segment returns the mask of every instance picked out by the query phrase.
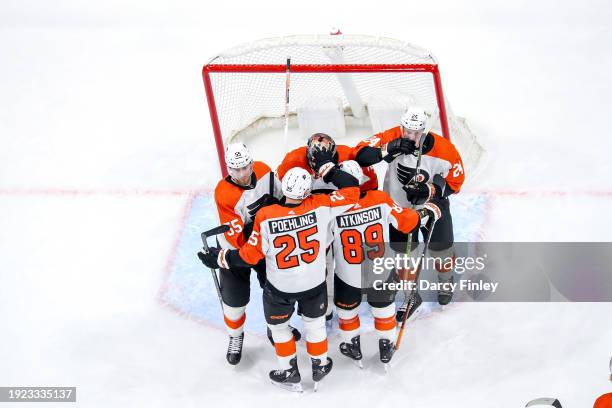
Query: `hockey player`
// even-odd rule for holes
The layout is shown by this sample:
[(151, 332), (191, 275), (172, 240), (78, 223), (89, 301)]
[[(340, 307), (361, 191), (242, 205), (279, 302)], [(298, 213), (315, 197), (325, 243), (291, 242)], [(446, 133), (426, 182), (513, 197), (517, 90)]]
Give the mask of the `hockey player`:
[[(338, 188), (331, 183), (327, 175), (329, 170), (335, 165), (347, 160), (355, 160), (356, 149), (345, 145), (336, 145), (335, 141), (328, 135), (323, 133), (315, 133), (308, 139), (307, 146), (303, 146), (293, 150), (287, 154), (275, 172), (281, 181), (286, 172), (293, 167), (299, 167), (308, 171), (313, 176), (313, 193), (322, 192), (327, 193)], [(366, 179), (361, 188), (363, 190), (378, 188), (378, 180), (375, 171), (368, 165), (363, 169)], [(325, 149), (330, 154), (321, 156), (317, 160), (314, 154), (315, 150), (321, 151), (321, 149)]]
[[(454, 145), (448, 140), (430, 131), (429, 117), (424, 109), (419, 107), (411, 107), (401, 118), (400, 125), (373, 136), (358, 144), (356, 157), (360, 165), (372, 165), (384, 159), (390, 163), (384, 181), (384, 189), (401, 207), (420, 206), (434, 199), (443, 213), (440, 222), (436, 223), (430, 243), (430, 256), (450, 262), (436, 262), (439, 282), (444, 284), (438, 292), (438, 302), (442, 305), (448, 304), (452, 298), (453, 269), (451, 261), (454, 257), (453, 245), (454, 241), (452, 219), (448, 197), (459, 192), (465, 177), (462, 160)], [(404, 251), (407, 246), (408, 234), (392, 229), (391, 240), (399, 251)], [(419, 148), (422, 143), (421, 160), (418, 177), (414, 178)], [(413, 246), (418, 242), (418, 234), (412, 234)], [(398, 320), (405, 310), (406, 302), (398, 312)]]
[[(359, 201), (345, 213), (337, 216), (333, 226), (334, 238), (333, 245), (335, 260), (334, 302), (337, 309), (342, 340), (339, 347), (342, 354), (354, 360), (361, 361), (359, 305), (362, 299), (362, 291), (369, 293), (368, 300), (374, 320), (375, 329), (379, 337), (379, 353), (381, 362), (388, 363), (392, 358), (396, 333), (394, 291), (374, 295), (362, 279), (362, 265), (366, 259), (381, 258), (385, 253), (385, 242), (389, 241), (389, 225), (393, 225), (399, 232), (408, 233), (421, 226), (426, 227), (431, 219), (436, 220), (440, 217), (440, 210), (435, 204), (427, 203), (418, 211), (401, 207), (391, 199), (386, 192), (378, 190), (361, 191)], [(340, 168), (346, 171), (361, 181), (364, 174), (356, 161), (346, 161), (340, 164)]]
[[(230, 230), (217, 238), (220, 247), (226, 249), (237, 249), (244, 245), (251, 232), (256, 213), (263, 207), (277, 202), (281, 194), (280, 187), (269, 167), (261, 161), (254, 161), (247, 147), (242, 143), (233, 143), (226, 146), (225, 157), (229, 175), (217, 184), (214, 195), (218, 211), (220, 222), (229, 226)], [(245, 310), (250, 298), (250, 280), (251, 266), (241, 267), (221, 268), (219, 273), (225, 326), (229, 335), (229, 344), (226, 356), (228, 362), (233, 365), (238, 364), (241, 358), (243, 340), (244, 336), (243, 328), (246, 317)], [(262, 288), (265, 281), (265, 260), (252, 265)], [(299, 332), (294, 333), (299, 337)]]
[[(328, 193), (338, 188), (330, 181), (328, 172), (336, 165), (347, 160), (355, 160), (356, 149), (345, 145), (337, 145), (331, 136), (323, 133), (315, 133), (308, 139), (307, 146), (300, 147), (288, 153), (277, 169), (277, 178), (282, 179), (287, 171), (294, 167), (299, 167), (308, 171), (313, 176), (313, 193)], [(333, 276), (333, 262), (332, 252), (328, 250), (326, 261), (328, 272), (328, 293), (330, 299), (326, 313), (326, 319), (330, 322), (332, 318)], [(378, 179), (374, 170), (368, 166), (363, 169), (364, 175), (364, 182), (360, 187), (362, 191), (374, 189), (378, 189)], [(369, 148), (359, 147), (364, 150)]]
[(332, 370), (332, 361), (327, 355), (328, 348), (325, 321), (327, 298), (325, 279), (325, 248), (331, 244), (330, 224), (334, 216), (344, 211), (357, 201), (359, 195), (358, 180), (335, 166), (330, 171), (329, 180), (341, 189), (328, 195), (311, 195), (312, 181), (310, 173), (304, 169), (294, 168), (287, 171), (282, 180), (282, 190), (286, 200), (284, 204), (273, 205), (263, 208), (257, 213), (253, 231), (247, 242), (239, 251), (211, 248), (209, 254), (202, 254), (202, 260), (209, 267), (247, 266), (256, 264), (262, 259), (266, 259), (267, 280), (264, 288), (263, 301), (266, 320), (272, 332), (280, 368), (270, 372), (270, 378), (273, 383), (289, 390), (302, 391), (301, 379), (297, 364), (296, 345), (288, 325), (296, 303), (301, 313), (306, 332), (307, 350), (311, 358), (313, 377), (315, 385)]

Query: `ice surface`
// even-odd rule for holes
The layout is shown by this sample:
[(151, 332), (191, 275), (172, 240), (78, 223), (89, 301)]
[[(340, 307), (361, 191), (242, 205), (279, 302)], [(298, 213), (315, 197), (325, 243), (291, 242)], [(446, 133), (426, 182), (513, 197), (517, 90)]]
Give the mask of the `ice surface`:
[[(237, 406), (270, 404), (378, 406), (401, 403), (416, 407), (518, 407), (538, 396), (557, 396), (565, 406), (586, 407), (610, 388), (607, 373), (612, 341), (612, 304), (457, 304), (443, 310), (435, 307), (411, 325), (387, 376), (375, 359), (376, 339), (365, 320), (363, 372), (339, 356), (337, 334), (331, 333), (330, 351), (337, 364), (318, 394), (289, 395), (267, 385), (267, 371), (277, 366), (260, 322), (250, 316), (243, 361), (235, 370), (225, 363), (226, 334), (218, 327), (217, 302), (208, 271), (195, 263), (199, 229), (214, 221), (209, 198), (219, 173), (200, 74), (201, 66), (218, 51), (248, 40), (286, 34), (324, 32), (334, 24), (351, 33), (378, 34), (407, 40), (433, 50), (440, 61), (446, 95), (457, 115), (464, 116), (489, 153), (478, 176), (471, 179), (453, 205), (468, 237), (494, 241), (546, 240), (611, 241), (612, 221), (608, 215), (612, 186), (609, 158), (611, 126), (609, 112), (611, 53), (609, 19), (612, 7), (608, 2), (593, 0), (573, 5), (550, 1), (378, 2), (376, 6), (347, 13), (346, 3), (315, 1), (300, 10), (300, 18), (287, 18), (287, 2), (222, 2), (113, 1), (88, 4), (64, 0), (55, 2), (11, 1), (0, 4), (0, 279), (1, 356), (0, 385), (77, 385), (77, 406)], [(405, 24), (394, 22), (393, 16), (407, 8), (420, 14)], [(299, 344), (300, 364), (308, 381), (304, 344)], [(258, 316), (255, 291), (248, 315)]]

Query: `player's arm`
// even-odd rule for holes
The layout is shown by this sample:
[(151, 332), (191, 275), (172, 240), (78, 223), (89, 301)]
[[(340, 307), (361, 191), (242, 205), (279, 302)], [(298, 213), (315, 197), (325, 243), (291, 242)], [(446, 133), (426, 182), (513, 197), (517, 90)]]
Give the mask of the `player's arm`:
[(395, 127), (382, 132), (362, 141), (354, 148), (355, 154), (355, 160), (363, 167), (371, 166), (385, 159), (389, 161), (402, 154), (409, 154), (415, 151), (415, 147), (414, 142), (402, 137), (401, 128)]
[(445, 182), (445, 191), (441, 192), (443, 197), (447, 197), (452, 194), (458, 193), (460, 190), (465, 179), (465, 173), (462, 160), (458, 152), (455, 147), (451, 145), (452, 147), (452, 156), (451, 167), (447, 175), (444, 180)]
[(360, 192), (359, 187), (353, 187), (346, 187), (335, 191), (327, 195), (322, 194), (311, 196), (313, 200), (316, 200), (316, 205), (319, 207), (326, 207), (330, 208), (331, 214), (332, 217), (341, 214), (351, 208), (359, 200)]
[(220, 222), (229, 226), (230, 228), (223, 236), (224, 240), (233, 248), (239, 248), (245, 243), (246, 239), (244, 232), (245, 230), (245, 226), (241, 217), (236, 213), (228, 196), (226, 191), (223, 189), (223, 185), (219, 185), (215, 191), (215, 201), (217, 204), (218, 213)]
[(410, 184), (402, 187), (406, 193), (406, 197), (408, 201), (415, 205), (420, 205), (431, 200), (442, 199), (446, 198), (451, 195), (458, 193), (465, 179), (465, 174), (463, 168), (463, 164), (460, 155), (452, 145), (452, 150), (447, 156), (451, 166), (446, 177), (436, 174), (433, 178), (431, 183), (419, 182)]
[(327, 183), (332, 183), (339, 189), (350, 187), (359, 187), (359, 181), (353, 176), (347, 172), (341, 170), (338, 164), (334, 163), (332, 153), (330, 150), (323, 148), (315, 147), (312, 152), (314, 170), (323, 177), (323, 180)]
[(261, 231), (260, 228), (262, 217), (256, 216), (253, 230), (248, 240), (239, 250), (235, 249), (229, 250), (220, 249), (216, 247), (210, 247), (208, 253), (198, 252), (198, 258), (207, 266), (211, 268), (222, 268), (226, 269), (251, 267), (257, 264), (265, 255), (262, 249)]

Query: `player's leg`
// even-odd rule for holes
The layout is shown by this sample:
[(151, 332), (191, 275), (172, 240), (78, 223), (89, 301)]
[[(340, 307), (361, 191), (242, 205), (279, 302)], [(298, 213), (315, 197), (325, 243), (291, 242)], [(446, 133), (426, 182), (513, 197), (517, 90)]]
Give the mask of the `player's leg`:
[(324, 377), (331, 371), (333, 362), (328, 356), (328, 347), (327, 332), (325, 322), (325, 313), (327, 309), (327, 294), (326, 285), (322, 284), (319, 289), (311, 295), (298, 299), (299, 306), (302, 312), (302, 317), (304, 324), (307, 347), (307, 351), (312, 361), (313, 378), (316, 387), (316, 383)]
[(245, 310), (250, 298), (250, 269), (246, 268), (234, 268), (230, 269), (220, 269), (219, 271), (221, 293), (223, 304), (224, 321), (229, 338), (229, 343), (226, 356), (227, 360), (230, 364), (235, 365), (239, 363), (241, 359), (243, 339), (244, 337), (244, 325), (246, 317)]
[(293, 391), (302, 391), (301, 379), (297, 364), (296, 349), (296, 342), (289, 326), (289, 320), (293, 314), (295, 301), (294, 299), (286, 299), (275, 294), (268, 288), (264, 286), (263, 295), (263, 306), (265, 318), (272, 335), (274, 342), (275, 351), (279, 365), (279, 369), (271, 371), (269, 374), (272, 383), (286, 389)]
[(360, 344), (360, 330), (359, 307), (362, 295), (361, 289), (351, 286), (346, 283), (336, 275), (334, 275), (334, 301), (337, 312), (342, 341), (339, 346), (341, 353), (346, 356), (354, 360), (358, 361), (362, 359), (362, 354)]
[(379, 339), (379, 353), (381, 362), (388, 363), (392, 358), (394, 351), (394, 344), (396, 337), (396, 329), (395, 306), (394, 302), (370, 302), (371, 309), (374, 320), (375, 329)]
[[(264, 287), (266, 280), (266, 267), (265, 260), (261, 260), (258, 264), (256, 264), (253, 268), (257, 274), (257, 278), (259, 282), (261, 288), (265, 288)], [(293, 334), (296, 342), (301, 339), (301, 333), (295, 327), (289, 326)], [(270, 328), (268, 326), (267, 331), (267, 336), (272, 346), (274, 346), (274, 342)]]
[(442, 217), (436, 222), (429, 247), (429, 256), (435, 259), (434, 265), (437, 271), (438, 281), (443, 284), (438, 291), (438, 300), (439, 304), (444, 305), (450, 303), (453, 295), (452, 284), (454, 280), (453, 274), (455, 253), (454, 252), (454, 238), (452, 218), (450, 210), (450, 204), (448, 199), (445, 199), (436, 204), (441, 208)]

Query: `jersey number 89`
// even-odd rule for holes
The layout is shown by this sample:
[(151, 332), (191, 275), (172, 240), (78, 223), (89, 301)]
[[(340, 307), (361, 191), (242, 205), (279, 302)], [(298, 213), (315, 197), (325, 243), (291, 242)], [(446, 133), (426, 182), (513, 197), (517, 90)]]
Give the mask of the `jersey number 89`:
[(345, 260), (350, 264), (359, 264), (363, 262), (364, 258), (364, 243), (369, 248), (366, 252), (368, 258), (372, 260), (383, 256), (385, 251), (384, 245), (383, 228), (380, 222), (369, 226), (364, 230), (363, 235), (356, 229), (348, 229), (341, 232), (340, 236), (343, 249), (343, 255)]

